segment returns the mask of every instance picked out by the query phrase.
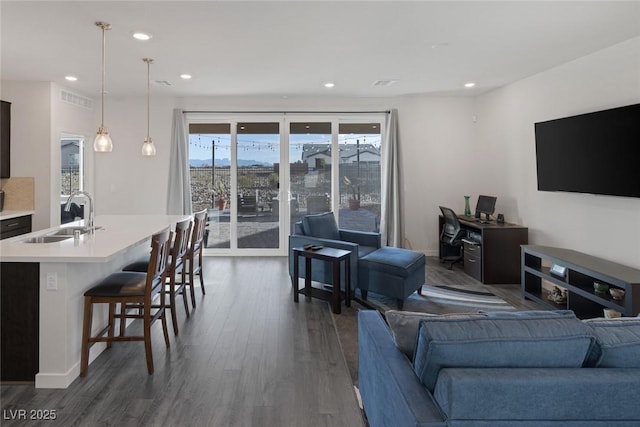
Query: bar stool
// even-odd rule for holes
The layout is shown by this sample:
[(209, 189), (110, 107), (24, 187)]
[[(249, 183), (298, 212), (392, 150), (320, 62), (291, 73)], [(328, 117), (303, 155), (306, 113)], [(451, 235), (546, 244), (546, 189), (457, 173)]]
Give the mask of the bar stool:
[[(174, 334), (177, 336), (179, 332), (177, 319), (176, 304), (176, 295), (182, 295), (187, 318), (190, 316), (186, 292), (186, 273), (184, 267), (186, 257), (189, 247), (189, 237), (191, 233), (192, 226), (191, 219), (188, 218), (177, 223), (175, 227), (175, 237), (172, 243), (170, 255), (170, 260), (167, 266), (167, 273), (168, 283), (165, 290), (169, 297), (169, 301), (166, 305), (171, 311)], [(150, 260), (146, 257), (124, 267), (123, 271), (143, 272), (147, 270)], [(176, 279), (180, 275), (179, 281)]]
[[(86, 377), (88, 369), (89, 349), (97, 342), (106, 342), (109, 349), (113, 341), (144, 341), (148, 373), (152, 375), (154, 371), (150, 331), (151, 326), (156, 320), (161, 319), (166, 348), (170, 346), (166, 323), (164, 285), (167, 269), (171, 235), (171, 230), (167, 229), (152, 236), (151, 243), (151, 256), (146, 273), (138, 272), (118, 272), (110, 275), (84, 293), (84, 313), (81, 355), (81, 364), (80, 377)], [(93, 311), (93, 304), (109, 304), (109, 312), (108, 325), (95, 336), (91, 336)], [(127, 318), (143, 318), (143, 336), (124, 336), (124, 325)], [(120, 330), (120, 335), (114, 337), (114, 325), (115, 318), (119, 319), (121, 325)], [(156, 304), (152, 302), (158, 293), (160, 301)], [(120, 304), (120, 312), (116, 313), (116, 304)]]
[(187, 263), (187, 269), (189, 277), (189, 283), (188, 281), (192, 301), (192, 305), (195, 309), (196, 305), (194, 286), (194, 275), (198, 274), (199, 278), (202, 294), (205, 295), (202, 266), (203, 248), (204, 247), (203, 243), (205, 231), (207, 223), (207, 211), (205, 209), (194, 214), (194, 223), (189, 246), (186, 256)]

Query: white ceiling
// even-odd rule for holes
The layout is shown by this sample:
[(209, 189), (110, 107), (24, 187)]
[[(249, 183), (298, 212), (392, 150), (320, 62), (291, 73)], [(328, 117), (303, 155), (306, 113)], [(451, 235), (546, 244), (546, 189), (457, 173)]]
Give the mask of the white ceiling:
[[(98, 96), (100, 92), (101, 58), (101, 30), (93, 24), (96, 20), (109, 22), (114, 28), (107, 32), (107, 59), (106, 90), (110, 96), (146, 94), (146, 66), (142, 57), (152, 57), (151, 79), (170, 82), (170, 86), (153, 84), (152, 93), (176, 96), (255, 95), (298, 96), (353, 96), (380, 97), (422, 93), (474, 95), (537, 73), (631, 38), (640, 36), (640, 2), (586, 1), (487, 2), (385, 1), (284, 1), (137, 1), (18, 1), (4, 0), (0, 3), (1, 25), (1, 76), (3, 80), (54, 81), (88, 96)], [(131, 38), (134, 31), (144, 31), (154, 35), (150, 41), (140, 42)], [(398, 80), (391, 86), (374, 86), (375, 80)], [(70, 74), (78, 76), (77, 83), (66, 82), (63, 77)], [(179, 78), (180, 73), (193, 74), (193, 80), (184, 81)], [(322, 87), (325, 81), (336, 82), (333, 90)], [(474, 89), (464, 89), (463, 84), (470, 81), (477, 83)]]

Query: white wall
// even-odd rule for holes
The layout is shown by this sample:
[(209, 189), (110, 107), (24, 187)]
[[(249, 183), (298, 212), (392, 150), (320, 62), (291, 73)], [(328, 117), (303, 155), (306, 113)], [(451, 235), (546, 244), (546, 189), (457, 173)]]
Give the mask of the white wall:
[[(140, 152), (147, 133), (147, 112), (146, 97), (112, 99), (107, 97), (105, 101), (105, 125), (109, 131), (114, 145), (112, 153), (95, 153), (95, 186), (96, 214), (162, 214), (166, 212), (166, 204), (172, 121), (173, 98), (153, 97), (151, 102), (150, 117), (151, 128), (150, 135), (157, 149), (157, 155), (153, 157), (143, 157)], [(95, 126), (97, 131), (98, 121)]]
[(473, 98), (446, 98), (423, 96), (411, 96), (400, 99), (398, 108), (400, 137), (400, 164), (402, 192), (401, 197), (402, 211), (405, 221), (404, 229), (405, 247), (425, 252), (430, 255), (436, 255), (439, 242), (438, 224), (439, 206), (449, 207), (460, 213), (464, 212), (464, 196), (476, 194), (475, 177), (472, 169), (475, 162), (473, 109), (474, 103)]
[(582, 194), (537, 192), (534, 128), (536, 122), (640, 102), (640, 38), (636, 38), (528, 78), (477, 98), (476, 108), (478, 119), (476, 146), (483, 148), (476, 151), (477, 160), (494, 165), (489, 173), (478, 172), (475, 184), (498, 196), (497, 212), (504, 212), (507, 221), (521, 223), (529, 227), (529, 243), (569, 248), (638, 268), (640, 264), (640, 199)]

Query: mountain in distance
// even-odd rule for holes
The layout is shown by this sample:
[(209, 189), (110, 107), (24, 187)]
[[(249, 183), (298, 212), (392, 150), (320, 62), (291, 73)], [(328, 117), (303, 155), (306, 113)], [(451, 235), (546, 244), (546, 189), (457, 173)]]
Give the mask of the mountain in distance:
[[(189, 163), (191, 167), (211, 167), (211, 159), (189, 159)], [(255, 165), (266, 166), (272, 166), (272, 163), (262, 161), (254, 160), (248, 160), (242, 159), (238, 162), (240, 166), (251, 166)], [(217, 157), (215, 160), (215, 166), (230, 166), (230, 159), (226, 158), (219, 159)]]

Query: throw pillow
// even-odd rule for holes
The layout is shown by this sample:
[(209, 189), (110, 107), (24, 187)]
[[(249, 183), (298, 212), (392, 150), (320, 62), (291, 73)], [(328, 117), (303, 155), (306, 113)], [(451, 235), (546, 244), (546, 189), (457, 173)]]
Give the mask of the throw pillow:
[(417, 344), (418, 330), (420, 321), (427, 318), (439, 317), (440, 318), (458, 318), (481, 317), (485, 317), (485, 314), (475, 313), (465, 313), (440, 315), (418, 312), (388, 310), (385, 314), (385, 318), (390, 328), (396, 345), (400, 351), (407, 355), (410, 360), (413, 360), (413, 355)]
[(604, 319), (592, 319), (584, 321), (592, 330), (596, 340), (595, 344), (589, 354), (585, 366), (591, 367), (614, 368), (640, 368), (640, 320), (636, 317), (630, 318)]
[(535, 314), (528, 318), (523, 314), (517, 317), (505, 318), (483, 317), (479, 318), (459, 319), (428, 318), (421, 321), (418, 334), (418, 341), (414, 358), (414, 371), (421, 381), (432, 392), (441, 368), (576, 368), (581, 367), (594, 340), (590, 328), (575, 317), (568, 317), (564, 314), (558, 314), (541, 317)]

